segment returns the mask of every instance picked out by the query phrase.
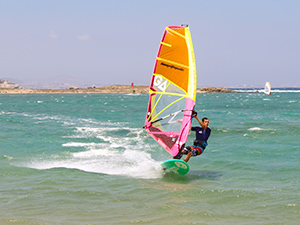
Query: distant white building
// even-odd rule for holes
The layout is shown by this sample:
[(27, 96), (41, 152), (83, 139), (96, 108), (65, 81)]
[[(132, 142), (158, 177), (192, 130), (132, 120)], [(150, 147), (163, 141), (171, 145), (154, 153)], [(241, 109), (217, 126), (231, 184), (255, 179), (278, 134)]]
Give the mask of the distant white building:
[(14, 83), (8, 81), (2, 80), (0, 78), (0, 88), (16, 89), (22, 89), (23, 87)]

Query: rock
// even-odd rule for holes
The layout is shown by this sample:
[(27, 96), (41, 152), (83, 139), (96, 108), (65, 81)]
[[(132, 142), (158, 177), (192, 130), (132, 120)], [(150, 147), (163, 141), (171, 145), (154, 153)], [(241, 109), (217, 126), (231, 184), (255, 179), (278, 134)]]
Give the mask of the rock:
[(198, 93), (233, 93), (237, 91), (235, 91), (224, 88), (212, 87), (208, 87), (206, 88), (202, 88), (197, 90)]

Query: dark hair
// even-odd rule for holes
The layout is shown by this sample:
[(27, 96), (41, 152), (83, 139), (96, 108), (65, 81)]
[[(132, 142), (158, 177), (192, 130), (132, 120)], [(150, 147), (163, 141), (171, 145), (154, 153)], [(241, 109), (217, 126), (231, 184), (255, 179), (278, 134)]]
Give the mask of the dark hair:
[(207, 120), (209, 119), (207, 117), (203, 117), (202, 120), (203, 123), (206, 119)]

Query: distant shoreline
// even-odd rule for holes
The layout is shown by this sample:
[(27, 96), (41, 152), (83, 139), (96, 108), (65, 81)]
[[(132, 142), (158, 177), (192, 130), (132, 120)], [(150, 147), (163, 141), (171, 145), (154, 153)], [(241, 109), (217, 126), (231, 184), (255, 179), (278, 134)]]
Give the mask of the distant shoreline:
[[(85, 88), (80, 88), (72, 87), (68, 89), (22, 89), (24, 88), (16, 89), (0, 88), (0, 94), (118, 94), (116, 93), (129, 94), (131, 91), (131, 86), (129, 85), (110, 85), (112, 86), (98, 87), (91, 88), (93, 87)], [(230, 90), (225, 88), (210, 87), (206, 88), (197, 89), (197, 93), (225, 93), (238, 92), (236, 91)], [(134, 89), (134, 93), (138, 94), (145, 93), (149, 93), (149, 86), (135, 86)]]

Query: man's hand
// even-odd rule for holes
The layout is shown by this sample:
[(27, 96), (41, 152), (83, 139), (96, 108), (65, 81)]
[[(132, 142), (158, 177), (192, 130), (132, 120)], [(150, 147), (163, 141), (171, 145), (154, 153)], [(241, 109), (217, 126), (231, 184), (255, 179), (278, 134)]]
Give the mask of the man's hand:
[(192, 115), (194, 118), (197, 117), (197, 112), (194, 110), (192, 110)]

